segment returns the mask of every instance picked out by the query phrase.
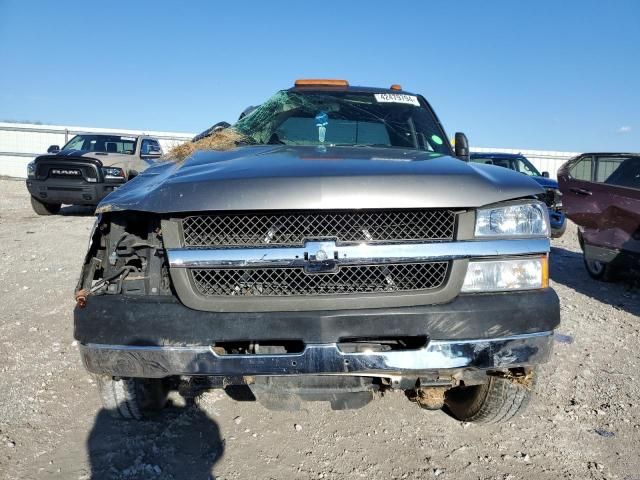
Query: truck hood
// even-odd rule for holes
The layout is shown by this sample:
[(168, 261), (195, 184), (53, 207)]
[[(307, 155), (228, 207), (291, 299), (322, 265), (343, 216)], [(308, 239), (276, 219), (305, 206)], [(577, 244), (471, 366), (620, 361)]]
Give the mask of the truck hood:
[(100, 161), (103, 166), (111, 166), (115, 167), (125, 165), (136, 159), (134, 155), (114, 153), (93, 152), (80, 150), (66, 149), (68, 150), (62, 150), (55, 154), (48, 154), (37, 157), (38, 159), (45, 158), (48, 160), (57, 159), (64, 160), (67, 158), (88, 158)]
[(158, 213), (245, 210), (294, 210), (382, 208), (459, 208), (476, 207), (501, 201), (542, 193), (542, 189), (535, 181), (519, 173), (499, 167), (464, 162), (448, 156), (403, 149), (360, 147), (326, 147), (248, 146), (222, 152), (198, 151), (183, 162), (167, 162), (153, 166), (105, 198), (98, 207), (97, 212), (132, 210)]
[(545, 188), (550, 188), (557, 189), (559, 188), (558, 183), (556, 180), (550, 178), (539, 176), (532, 176), (531, 178), (535, 180), (538, 184)]

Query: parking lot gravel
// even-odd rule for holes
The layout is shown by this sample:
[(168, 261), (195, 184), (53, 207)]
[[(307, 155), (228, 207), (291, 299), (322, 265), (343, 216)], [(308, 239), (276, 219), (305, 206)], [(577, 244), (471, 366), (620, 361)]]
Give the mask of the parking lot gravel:
[(611, 284), (592, 281), (584, 270), (573, 224), (562, 238), (554, 241), (551, 256), (551, 282), (561, 299), (562, 323), (557, 333), (553, 360), (542, 368), (536, 396), (524, 416), (504, 425), (483, 427), (459, 422), (441, 412), (422, 411), (401, 393), (388, 393), (360, 410), (335, 412), (324, 404), (308, 403), (298, 412), (271, 412), (254, 402), (233, 400), (220, 390), (204, 394), (194, 406), (186, 406), (176, 396), (174, 406), (157, 419), (144, 424), (112, 420), (101, 407), (94, 381), (83, 369), (73, 337), (73, 292), (93, 221), (91, 208), (67, 207), (58, 216), (40, 217), (32, 212), (24, 182), (0, 178), (0, 479), (201, 479), (271, 479), (414, 478), (467, 479), (574, 478), (640, 480), (640, 290), (629, 280)]

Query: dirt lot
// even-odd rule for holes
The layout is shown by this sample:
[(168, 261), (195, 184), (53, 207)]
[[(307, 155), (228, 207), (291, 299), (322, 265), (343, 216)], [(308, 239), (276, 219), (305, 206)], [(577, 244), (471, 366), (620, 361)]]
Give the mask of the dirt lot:
[(309, 404), (300, 412), (270, 412), (254, 402), (236, 402), (219, 392), (205, 394), (197, 408), (172, 408), (160, 420), (145, 424), (114, 422), (102, 411), (95, 386), (81, 366), (72, 333), (73, 291), (93, 220), (90, 210), (70, 207), (55, 217), (38, 217), (31, 211), (23, 182), (0, 179), (0, 479), (156, 478), (160, 479), (241, 478), (440, 478), (444, 479), (593, 478), (640, 480), (640, 364), (640, 290), (625, 284), (604, 284), (591, 281), (583, 269), (573, 225), (552, 250), (552, 280), (562, 302), (562, 321), (552, 362), (543, 367), (537, 396), (525, 415), (510, 424), (483, 428), (458, 422), (441, 412), (422, 412), (401, 393), (389, 394), (360, 410), (334, 412), (323, 404)]

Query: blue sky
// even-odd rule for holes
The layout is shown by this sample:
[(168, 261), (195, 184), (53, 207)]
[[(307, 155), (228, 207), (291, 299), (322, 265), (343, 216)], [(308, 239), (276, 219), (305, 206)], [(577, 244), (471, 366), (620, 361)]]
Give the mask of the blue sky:
[(423, 94), (431, 102), (450, 136), (457, 130), (466, 132), (472, 145), (524, 149), (640, 151), (640, 1), (435, 1), (407, 2), (369, 1), (265, 2), (60, 1), (0, 0), (0, 118), (97, 127), (198, 132), (221, 120), (233, 121), (246, 106), (259, 103), (278, 89), (289, 87), (297, 77), (347, 78), (352, 84), (384, 86), (399, 82), (407, 90)]

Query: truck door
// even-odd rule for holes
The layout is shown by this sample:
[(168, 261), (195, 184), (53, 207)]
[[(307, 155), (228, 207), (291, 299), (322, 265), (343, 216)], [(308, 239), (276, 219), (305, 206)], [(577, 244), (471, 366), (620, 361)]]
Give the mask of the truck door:
[(617, 250), (622, 250), (632, 253), (640, 253), (640, 156), (623, 156), (599, 155), (595, 157), (596, 162), (595, 181), (592, 188), (592, 194), (593, 202), (599, 213), (594, 222), (596, 230), (591, 233), (591, 240), (593, 244)]
[(593, 201), (593, 180), (595, 177), (595, 163), (592, 155), (584, 155), (568, 162), (562, 166), (558, 173), (558, 179), (559, 187), (563, 195), (562, 200), (567, 217), (574, 221), (578, 225), (584, 227), (593, 223), (594, 219), (593, 216), (598, 214), (597, 208)]
[(617, 250), (624, 250), (640, 254), (640, 156), (604, 155), (585, 156), (567, 164), (559, 173), (560, 187), (563, 194), (563, 204), (569, 217), (582, 228), (583, 237), (586, 244)]

